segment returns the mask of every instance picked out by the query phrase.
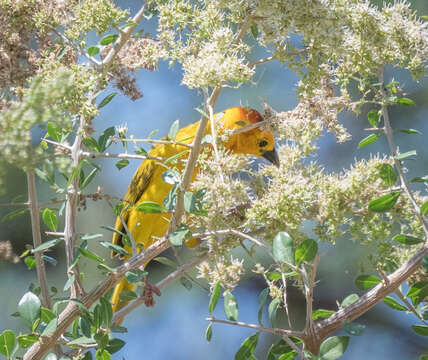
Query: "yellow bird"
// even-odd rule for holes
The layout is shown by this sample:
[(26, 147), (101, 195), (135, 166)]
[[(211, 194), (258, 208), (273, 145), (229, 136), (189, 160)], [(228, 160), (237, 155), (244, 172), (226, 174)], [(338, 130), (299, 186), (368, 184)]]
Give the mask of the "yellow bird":
[[(135, 206), (145, 201), (155, 202), (161, 205), (173, 186), (163, 180), (162, 175), (167, 169), (156, 160), (144, 160), (136, 171), (132, 179), (124, 198), (125, 204), (131, 204), (116, 220), (115, 229), (125, 234), (123, 222), (125, 222), (129, 231), (137, 244), (142, 244), (145, 249), (166, 233), (169, 227), (170, 214), (148, 213), (136, 210)], [(246, 154), (264, 157), (275, 165), (279, 167), (279, 159), (274, 146), (274, 139), (271, 131), (264, 131), (257, 127), (247, 131), (232, 135), (228, 139), (223, 145), (228, 150), (236, 154)], [(214, 115), (215, 120), (220, 122), (223, 128), (232, 130), (241, 128), (246, 125), (254, 124), (263, 120), (262, 116), (254, 109), (242, 107), (235, 107), (226, 109), (223, 114)], [(161, 157), (166, 159), (181, 153), (180, 159), (186, 159), (188, 154), (185, 150), (190, 150), (185, 145), (169, 144), (156, 144), (147, 154), (151, 157)], [(112, 298), (113, 311), (117, 311), (127, 304), (119, 299), (123, 290), (135, 290), (135, 285), (130, 283), (124, 278), (115, 288)], [(175, 138), (175, 142), (185, 144), (191, 144), (200, 122), (196, 122), (179, 130)], [(122, 236), (118, 233), (114, 233), (112, 243), (122, 245), (128, 252), (132, 252), (131, 247), (123, 245)], [(209, 122), (206, 129), (206, 134), (211, 134), (211, 127)], [(192, 174), (194, 178), (198, 169)]]

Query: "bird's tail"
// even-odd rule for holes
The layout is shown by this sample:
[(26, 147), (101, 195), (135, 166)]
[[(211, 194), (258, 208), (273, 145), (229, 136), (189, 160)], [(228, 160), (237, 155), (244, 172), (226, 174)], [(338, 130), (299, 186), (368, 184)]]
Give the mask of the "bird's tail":
[[(136, 285), (128, 282), (124, 277), (116, 286), (113, 293), (111, 301), (112, 305), (113, 312), (117, 312), (118, 311), (122, 308), (127, 305), (127, 301), (120, 300), (120, 295), (124, 290), (135, 291), (136, 287)], [(120, 324), (121, 323), (123, 319), (121, 319), (118, 324)]]

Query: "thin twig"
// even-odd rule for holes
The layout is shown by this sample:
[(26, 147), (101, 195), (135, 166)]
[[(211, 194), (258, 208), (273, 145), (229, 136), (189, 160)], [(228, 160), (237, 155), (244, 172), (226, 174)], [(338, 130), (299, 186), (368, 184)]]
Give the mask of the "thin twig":
[(45, 234), (51, 236), (57, 236), (64, 237), (64, 232), (52, 232), (46, 231)]
[(283, 336), (284, 341), (287, 342), (288, 345), (298, 353), (302, 360), (306, 360), (307, 359), (302, 350), (287, 336)]
[[(41, 245), (42, 243), (40, 225), (40, 216), (36, 190), (35, 175), (32, 170), (27, 171), (28, 199), (28, 204), (30, 212), (32, 229), (33, 244), (35, 248)], [(50, 310), (52, 307), (52, 301), (50, 297), (47, 282), (46, 271), (44, 261), (40, 252), (37, 252), (34, 254), (36, 262), (36, 267), (37, 275), (41, 291), (42, 299), (42, 305)]]
[(186, 143), (169, 140), (146, 139), (135, 139), (132, 138), (128, 139), (120, 139), (120, 141), (125, 142), (130, 142), (134, 143), (141, 142), (151, 143), (158, 144), (168, 144), (192, 148), (192, 145)]
[[(156, 284), (157, 289), (161, 289), (165, 287), (175, 280), (184, 275), (185, 273), (201, 263), (209, 257), (206, 255), (196, 259), (189, 263), (183, 265), (178, 268)], [(119, 311), (114, 314), (113, 318), (112, 323), (115, 324), (126, 316), (131, 312), (144, 303), (145, 299), (141, 296), (128, 304)]]
[(134, 25), (129, 26), (123, 31), (120, 32), (119, 36), (106, 56), (102, 61), (101, 64), (102, 67), (109, 67), (117, 54), (122, 48), (128, 40), (135, 29), (143, 18), (144, 13), (146, 4), (143, 4), (131, 21)]
[(242, 322), (217, 319), (213, 317), (207, 317), (206, 320), (211, 322), (220, 323), (237, 326), (248, 328), (263, 332), (266, 332), (281, 336), (285, 336), (289, 337), (292, 336), (300, 338), (304, 337), (304, 333), (300, 331), (287, 330), (279, 328), (267, 328), (259, 325), (247, 323)]
[(0, 207), (19, 206), (29, 206), (29, 203), (27, 202), (10, 202), (8, 203), (0, 203)]
[(314, 262), (311, 266), (311, 272), (309, 276), (307, 275), (306, 268), (304, 272), (305, 276), (305, 287), (306, 309), (306, 320), (305, 331), (312, 328), (313, 326), (313, 291), (315, 284), (315, 280), (317, 268), (321, 257), (317, 254), (315, 258)]
[[(409, 184), (404, 174), (400, 161), (395, 158), (398, 154), (397, 148), (394, 143), (393, 137), (393, 133), (389, 119), (389, 115), (386, 103), (383, 103), (381, 109), (383, 115), (384, 123), (384, 128), (388, 143), (391, 154), (393, 156), (394, 164), (396, 168), (399, 175), (400, 180), (405, 192), (411, 203), (413, 207), (413, 211), (416, 216), (420, 222), (423, 228), (425, 235), (426, 240), (428, 243), (428, 224), (424, 217), (420, 213), (420, 209), (416, 201), (412, 192), (411, 192)], [(378, 77), (380, 85), (380, 93), (384, 101), (387, 101), (387, 95), (384, 89), (384, 70), (382, 66), (378, 72)]]
[(395, 292), (395, 293), (404, 303), (413, 314), (417, 316), (420, 321), (426, 325), (428, 325), (427, 321), (418, 313), (416, 309), (406, 298), (400, 290), (401, 289), (397, 289)]
[[(85, 157), (94, 159), (97, 158), (114, 158), (127, 159), (148, 160), (152, 160), (163, 161), (167, 160), (167, 158), (161, 157), (157, 157), (142, 155), (130, 154), (124, 153), (120, 154), (102, 153), (93, 152), (81, 151), (80, 153), (80, 157)], [(177, 160), (180, 161), (184, 161), (182, 160)]]

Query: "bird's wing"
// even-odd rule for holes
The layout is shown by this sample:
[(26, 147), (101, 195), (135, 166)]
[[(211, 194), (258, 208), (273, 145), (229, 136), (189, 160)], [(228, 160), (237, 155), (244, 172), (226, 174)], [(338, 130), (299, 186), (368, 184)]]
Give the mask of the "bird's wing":
[[(150, 184), (155, 168), (155, 164), (153, 160), (144, 160), (134, 174), (130, 184), (124, 198), (124, 210), (121, 214), (122, 219), (118, 216), (115, 223), (115, 229), (123, 233), (126, 233), (125, 228), (124, 230), (123, 222), (127, 223), (129, 216), (131, 207), (136, 204), (146, 190)], [(118, 233), (114, 232), (112, 241), (114, 245), (115, 244), (123, 246), (122, 241), (122, 236)]]

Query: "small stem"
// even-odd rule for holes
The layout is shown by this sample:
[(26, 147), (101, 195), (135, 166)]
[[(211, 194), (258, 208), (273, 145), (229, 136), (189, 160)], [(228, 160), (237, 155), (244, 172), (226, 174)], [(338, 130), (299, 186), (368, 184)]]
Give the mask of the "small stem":
[(307, 359), (302, 350), (287, 336), (283, 336), (284, 341), (292, 348), (298, 353), (302, 360), (306, 360)]
[(135, 143), (140, 142), (144, 142), (158, 144), (169, 144), (186, 147), (191, 148), (192, 148), (192, 145), (186, 143), (173, 141), (171, 140), (167, 140), (147, 139), (135, 139), (131, 138), (133, 139), (120, 139), (120, 141), (125, 142), (131, 142)]
[(418, 313), (416, 309), (406, 298), (400, 290), (401, 289), (397, 289), (395, 292), (395, 293), (405, 304), (412, 313), (417, 316), (420, 321), (426, 325), (428, 325), (428, 324), (422, 316)]
[(28, 206), (30, 205), (29, 202), (10, 202), (8, 203), (0, 203), (0, 207), (19, 206)]
[[(33, 171), (29, 170), (27, 173), (28, 197), (29, 195), (28, 204), (30, 211), (32, 230), (33, 244), (35, 248), (41, 245), (42, 243), (40, 225), (40, 218), (39, 207), (37, 201), (37, 196), (35, 179), (35, 175)], [(37, 275), (41, 290), (42, 299), (42, 303), (45, 308), (52, 309), (52, 302), (49, 293), (47, 282), (46, 271), (44, 261), (40, 252), (34, 254), (36, 265)]]
[[(190, 270), (204, 261), (209, 257), (206, 254), (204, 257), (198, 258), (187, 264), (181, 266), (167, 276), (162, 280), (157, 283), (156, 286), (158, 289), (162, 289), (178, 278), (185, 274)], [(139, 297), (128, 304), (119, 311), (114, 314), (112, 322), (114, 324), (125, 317), (131, 312), (135, 309), (140, 306), (144, 303), (144, 297)]]
[[(404, 174), (400, 161), (396, 159), (396, 155), (399, 155), (393, 139), (393, 133), (389, 118), (389, 112), (388, 114), (387, 104), (383, 103), (381, 109), (384, 121), (384, 130), (387, 138), (390, 151), (394, 161), (395, 166), (399, 175), (400, 180), (405, 192), (411, 203), (414, 209), (414, 213), (420, 222), (424, 231), (426, 240), (428, 243), (428, 224), (425, 219), (420, 213), (420, 209), (410, 189), (409, 184)], [(380, 85), (380, 94), (385, 102), (387, 98), (387, 95), (384, 89), (384, 80), (383, 67), (381, 67), (378, 72), (378, 77)]]
[(299, 331), (288, 330), (277, 328), (268, 328), (254, 324), (246, 323), (242, 322), (225, 320), (217, 319), (213, 317), (209, 317), (205, 320), (212, 322), (220, 323), (237, 326), (248, 328), (263, 332), (266, 332), (281, 336), (293, 336), (301, 338), (304, 336), (304, 333)]
[[(119, 154), (101, 153), (93, 152), (81, 151), (80, 153), (80, 157), (85, 157), (94, 159), (97, 158), (114, 158), (127, 159), (148, 160), (152, 160), (163, 161), (167, 160), (167, 158), (161, 157), (155, 157), (142, 155), (126, 154), (127, 153)], [(181, 161), (183, 160), (179, 160), (177, 161)]]

